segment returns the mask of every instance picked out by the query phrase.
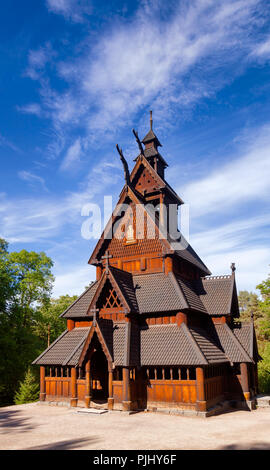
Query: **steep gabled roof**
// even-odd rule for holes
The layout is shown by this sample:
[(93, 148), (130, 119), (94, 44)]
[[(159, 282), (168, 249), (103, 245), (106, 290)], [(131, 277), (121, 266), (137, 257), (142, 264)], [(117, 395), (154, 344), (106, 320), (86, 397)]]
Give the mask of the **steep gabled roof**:
[(33, 364), (46, 365), (69, 365), (73, 366), (77, 365), (78, 359), (90, 329), (89, 327), (85, 328), (81, 327), (79, 328), (75, 328), (70, 331), (67, 330), (54, 341), (40, 356), (33, 361)]
[[(184, 249), (178, 250), (179, 249), (174, 250), (171, 239), (168, 234), (163, 234), (158, 226), (157, 221), (153, 216), (150, 211), (147, 211), (147, 208), (143, 206), (147, 214), (154, 225), (156, 230), (160, 233), (160, 242), (168, 252), (173, 253), (177, 256), (191, 263), (195, 266), (200, 269), (203, 274), (211, 274), (207, 267), (204, 264), (199, 257), (195, 252), (190, 245), (185, 245)], [(100, 252), (101, 252), (103, 245), (108, 242), (107, 236), (117, 216), (111, 217), (106, 226), (88, 262), (92, 264), (96, 263)], [(129, 186), (126, 191), (121, 193), (120, 199), (118, 203), (119, 211), (122, 204), (127, 196), (131, 198), (136, 204), (142, 204), (142, 199), (141, 201), (139, 197)]]
[(256, 336), (253, 321), (248, 323), (244, 322), (234, 323), (232, 330), (234, 334), (242, 345), (251, 358), (255, 360), (256, 362), (261, 359), (260, 355), (258, 354), (258, 350)]
[(69, 318), (74, 318), (86, 316), (90, 304), (98, 286), (98, 281), (94, 281), (78, 298), (60, 315), (60, 317)]
[[(117, 205), (117, 210), (114, 216), (112, 215), (105, 228), (91, 256), (88, 262), (89, 264), (93, 264), (97, 262), (100, 253), (104, 244), (110, 240), (109, 236), (111, 228), (115, 221), (122, 211), (121, 205), (125, 200), (128, 196), (135, 204), (142, 204), (142, 200), (141, 200), (139, 195), (135, 194), (134, 190), (128, 186), (125, 191), (123, 190)], [(162, 233), (157, 224), (151, 213), (143, 206), (143, 210), (148, 213), (149, 219), (153, 225), (160, 235), (160, 241), (169, 252), (171, 248), (169, 241), (163, 237)]]
[(215, 324), (214, 326), (221, 345), (226, 355), (230, 361), (238, 363), (243, 362), (253, 362), (253, 360), (244, 348), (233, 332), (227, 324)]
[[(134, 181), (135, 178), (139, 170), (141, 165), (145, 167), (148, 170), (155, 180), (157, 182), (158, 188), (163, 189), (168, 191), (171, 196), (177, 200), (179, 204), (183, 204), (184, 202), (183, 201), (169, 184), (165, 179), (163, 179), (151, 165), (145, 156), (141, 154), (141, 155), (138, 156), (136, 160), (137, 160), (135, 165), (132, 171), (130, 176), (131, 182)], [(166, 164), (165, 160), (164, 161)]]
[(151, 325), (147, 328), (141, 329), (141, 365), (144, 366), (186, 365), (198, 365), (209, 364), (184, 323), (183, 322), (179, 328), (176, 324), (160, 325)]
[(119, 269), (111, 266), (109, 269), (110, 270), (115, 281), (129, 305), (131, 311), (135, 313), (139, 312), (135, 291), (133, 277), (131, 273)]
[(198, 268), (199, 268), (203, 275), (211, 275), (210, 271), (198, 255), (191, 246), (191, 245), (187, 243), (182, 234), (181, 236), (182, 241), (183, 239), (183, 249), (176, 249), (175, 251), (175, 255), (179, 258), (184, 260)]
[(209, 364), (214, 364), (228, 362), (228, 359), (224, 351), (221, 346), (220, 342), (217, 339), (215, 334), (213, 334), (213, 327), (207, 330), (202, 328), (196, 327), (190, 328), (190, 329), (190, 330), (200, 349), (203, 353)]
[(197, 292), (196, 291), (196, 285), (194, 282), (184, 279), (179, 276), (176, 275), (175, 277), (184, 296), (187, 304), (190, 309), (205, 313), (207, 313), (207, 311), (204, 306)]
[[(199, 280), (195, 283), (196, 290), (207, 312), (211, 315), (228, 315), (232, 313), (237, 317), (239, 313), (238, 308), (238, 304), (235, 285), (235, 277), (233, 273), (232, 275), (216, 276), (206, 277)], [(234, 312), (232, 312), (232, 307), (234, 301), (236, 306)]]
[(118, 295), (123, 306), (126, 309), (127, 313), (131, 311), (133, 297), (128, 295), (132, 293), (131, 286), (128, 286), (129, 277), (129, 273), (122, 271), (121, 273), (115, 268), (110, 267), (106, 270), (104, 270), (101, 279), (99, 280), (97, 288), (93, 297), (90, 303), (87, 313), (88, 314), (92, 308), (94, 308), (101, 294), (107, 280), (109, 280)]
[(172, 272), (167, 275), (163, 273), (155, 273), (149, 274), (133, 275), (133, 280), (139, 313), (152, 313), (156, 312), (180, 310), (188, 308), (188, 305), (183, 294), (176, 281), (175, 277)]
[(81, 366), (91, 343), (92, 338), (96, 334), (102, 347), (104, 353), (110, 365), (113, 361), (113, 347), (110, 332), (112, 329), (112, 321), (108, 320), (101, 319), (96, 321), (95, 325), (93, 322), (87, 336), (85, 339), (83, 347), (81, 350), (80, 355), (78, 355), (78, 364)]
[(157, 146), (162, 146), (162, 145), (159, 141), (159, 140), (151, 128), (148, 133), (146, 135), (142, 140), (142, 143), (147, 144), (148, 142), (155, 141)]
[[(163, 272), (156, 273), (132, 274), (109, 265), (108, 273), (104, 270), (102, 278), (94, 284), (61, 315), (67, 318), (72, 318), (85, 317), (89, 316), (89, 310), (95, 307), (98, 298), (102, 291), (107, 279), (110, 281), (127, 313), (131, 312), (142, 314), (159, 312), (180, 311), (189, 309), (213, 316), (229, 315), (234, 313), (231, 308), (234, 291), (232, 287), (235, 281), (233, 276), (221, 276), (210, 278), (205, 278), (193, 281), (189, 281), (171, 272), (167, 274)], [(215, 289), (216, 284), (219, 287)]]

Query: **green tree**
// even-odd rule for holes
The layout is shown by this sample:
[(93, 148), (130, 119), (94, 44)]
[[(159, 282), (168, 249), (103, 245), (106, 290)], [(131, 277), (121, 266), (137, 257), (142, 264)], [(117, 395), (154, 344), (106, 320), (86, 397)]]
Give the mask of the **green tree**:
[(32, 331), (35, 325), (38, 308), (47, 304), (50, 298), (53, 282), (53, 277), (51, 271), (53, 265), (52, 260), (43, 253), (29, 252), (25, 250), (8, 253), (8, 243), (0, 239), (0, 284), (1, 288), (0, 315), (0, 404), (6, 404), (12, 402), (18, 382), (22, 380), (29, 365), (41, 348), (42, 340)]
[(259, 307), (262, 314), (262, 317), (260, 321), (260, 333), (265, 341), (269, 341), (270, 337), (270, 274), (267, 279), (258, 285), (257, 287), (260, 291), (261, 296), (262, 300), (259, 303)]
[(35, 325), (33, 330), (38, 337), (42, 340), (43, 344), (51, 343), (65, 330), (66, 326), (66, 320), (59, 317), (68, 307), (72, 303), (77, 299), (76, 295), (73, 296), (65, 295), (55, 299), (50, 299), (50, 301), (45, 303), (41, 307), (37, 312), (35, 319)]
[(14, 400), (15, 404), (20, 404), (33, 402), (38, 400), (39, 394), (39, 384), (35, 376), (29, 367), (22, 382), (20, 382), (18, 391), (16, 392)]

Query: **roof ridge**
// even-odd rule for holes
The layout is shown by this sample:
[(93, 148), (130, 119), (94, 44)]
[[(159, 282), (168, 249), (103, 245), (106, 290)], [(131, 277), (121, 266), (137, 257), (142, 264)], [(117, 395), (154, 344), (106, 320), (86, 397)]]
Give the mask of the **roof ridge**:
[(194, 348), (195, 345), (195, 352), (199, 360), (203, 359), (204, 360), (204, 364), (206, 364), (208, 365), (209, 363), (205, 356), (201, 350), (197, 342), (192, 333), (185, 323), (183, 322), (180, 326), (182, 329), (188, 340)]
[[(88, 335), (89, 334), (85, 335), (84, 336), (81, 340), (75, 347), (72, 352), (72, 354), (71, 352), (67, 358), (66, 357), (62, 364), (65, 365), (69, 364), (68, 363), (72, 358), (77, 351), (84, 342), (85, 342)], [(91, 327), (92, 326), (88, 327), (87, 328), (88, 332), (90, 331)]]
[(179, 291), (182, 294), (183, 299), (181, 299), (181, 300), (185, 299), (184, 300), (186, 304), (186, 308), (190, 308), (186, 297), (181, 286), (180, 286), (178, 281), (174, 273), (173, 272), (169, 272), (168, 275), (172, 280), (174, 286), (177, 294), (179, 295)]
[(232, 275), (218, 275), (216, 276), (206, 276), (201, 278), (204, 280), (209, 281), (217, 279), (228, 279), (232, 278)]
[(96, 280), (94, 281), (92, 281), (92, 282), (88, 288), (84, 290), (84, 292), (73, 302), (69, 306), (63, 313), (58, 316), (61, 317), (65, 315), (70, 309), (70, 308), (78, 302), (86, 293), (87, 292), (98, 282), (100, 281)]
[(170, 323), (166, 324), (162, 323), (164, 324), (157, 324), (147, 325), (147, 327), (146, 327), (142, 325), (140, 328), (141, 329), (147, 329), (151, 327), (176, 327), (178, 328), (176, 323)]
[[(129, 298), (126, 298), (126, 294), (127, 293), (123, 292), (123, 289), (121, 285), (119, 285), (119, 283), (115, 277), (112, 271), (110, 265), (108, 269), (113, 279), (113, 280), (116, 284), (120, 292), (123, 299), (130, 310), (131, 312), (132, 310), (132, 305), (130, 303)], [(132, 273), (127, 273), (131, 275), (128, 277), (131, 277), (133, 283)], [(118, 270), (124, 272), (126, 271)], [(134, 285), (133, 288), (134, 290)]]

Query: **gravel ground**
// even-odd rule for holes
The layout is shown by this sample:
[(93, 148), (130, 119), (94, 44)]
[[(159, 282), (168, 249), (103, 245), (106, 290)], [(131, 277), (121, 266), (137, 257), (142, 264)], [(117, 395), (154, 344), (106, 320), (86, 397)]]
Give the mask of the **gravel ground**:
[(30, 450), (93, 449), (97, 450), (113, 449), (117, 450), (138, 449), (157, 449), (168, 450), (183, 449), (187, 450), (224, 449), (270, 449), (270, 408), (253, 411), (235, 411), (218, 416), (208, 418), (188, 417), (155, 413), (138, 413), (131, 415), (124, 414), (120, 412), (110, 412), (99, 415), (78, 413), (73, 409), (64, 407), (34, 404), (5, 407), (0, 409), (0, 449), (11, 450), (15, 449)]

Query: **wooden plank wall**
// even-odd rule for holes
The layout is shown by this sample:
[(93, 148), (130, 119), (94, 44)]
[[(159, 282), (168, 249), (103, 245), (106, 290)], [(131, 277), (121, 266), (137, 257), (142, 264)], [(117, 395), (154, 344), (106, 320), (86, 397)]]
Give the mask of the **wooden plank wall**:
[(45, 385), (46, 397), (50, 398), (57, 399), (61, 397), (67, 398), (71, 396), (71, 390), (70, 383), (71, 379), (68, 377), (45, 377)]
[(178, 380), (149, 380), (147, 387), (147, 401), (152, 403), (156, 402), (160, 403), (177, 405), (178, 404), (196, 404), (196, 381), (194, 380), (176, 381)]

